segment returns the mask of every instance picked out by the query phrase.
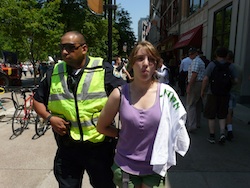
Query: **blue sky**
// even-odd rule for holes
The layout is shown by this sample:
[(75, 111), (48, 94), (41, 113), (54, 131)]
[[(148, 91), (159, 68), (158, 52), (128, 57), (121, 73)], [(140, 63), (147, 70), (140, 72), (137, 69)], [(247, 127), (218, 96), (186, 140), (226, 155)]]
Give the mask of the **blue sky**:
[(120, 4), (122, 8), (123, 8), (129, 12), (131, 19), (133, 23), (132, 23), (131, 27), (134, 31), (136, 38), (138, 34), (138, 22), (140, 18), (146, 18), (149, 14), (149, 0), (116, 0), (116, 4), (118, 5)]

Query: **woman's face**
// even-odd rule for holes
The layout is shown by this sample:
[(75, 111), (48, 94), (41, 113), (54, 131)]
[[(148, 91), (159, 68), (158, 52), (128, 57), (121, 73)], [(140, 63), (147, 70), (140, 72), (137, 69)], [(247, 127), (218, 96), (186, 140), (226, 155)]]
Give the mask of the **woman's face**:
[(155, 73), (156, 67), (157, 62), (155, 58), (148, 54), (145, 49), (141, 48), (138, 52), (135, 57), (135, 61), (133, 66), (134, 76), (142, 80), (147, 81), (151, 81), (152, 79), (153, 74)]

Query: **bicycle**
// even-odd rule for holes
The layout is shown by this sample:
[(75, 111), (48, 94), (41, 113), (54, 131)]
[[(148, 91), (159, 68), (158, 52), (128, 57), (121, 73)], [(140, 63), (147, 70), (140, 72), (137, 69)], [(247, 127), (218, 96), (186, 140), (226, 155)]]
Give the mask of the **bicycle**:
[[(35, 129), (36, 135), (41, 136), (46, 132), (50, 125), (45, 123), (43, 119), (37, 114), (36, 115), (34, 114), (35, 112), (33, 108), (33, 98), (36, 88), (36, 87), (32, 88), (25, 88), (21, 89), (21, 95), (24, 101), (24, 104), (20, 105), (17, 101), (16, 104), (16, 110), (13, 116), (12, 127), (13, 134), (16, 136), (20, 135), (23, 132), (24, 128), (25, 130), (32, 119), (35, 123)], [(26, 98), (26, 94), (27, 92), (31, 92), (31, 93), (28, 98)], [(15, 91), (12, 91), (12, 96), (14, 96)], [(14, 99), (13, 102), (15, 102)]]
[[(14, 108), (16, 109), (18, 105), (18, 102), (17, 97), (14, 92), (13, 90), (11, 93), (11, 98), (9, 97), (4, 97), (0, 98), (0, 109), (4, 109), (2, 110), (7, 111), (6, 107), (4, 106), (7, 105), (10, 103), (13, 103)], [(8, 122), (12, 119), (12, 115), (8, 114), (1, 114), (0, 117), (0, 122)], [(4, 87), (0, 87), (0, 94), (4, 94), (5, 93), (5, 89)]]
[[(18, 104), (18, 105), (14, 113), (12, 120), (12, 129), (13, 135), (18, 136), (26, 129), (28, 125), (31, 121), (36, 122), (38, 118), (37, 119), (37, 115), (33, 108), (33, 98), (36, 87), (31, 87), (33, 88), (22, 88), (21, 91), (21, 96), (24, 102), (23, 104)], [(29, 92), (30, 93), (28, 97), (25, 95)]]

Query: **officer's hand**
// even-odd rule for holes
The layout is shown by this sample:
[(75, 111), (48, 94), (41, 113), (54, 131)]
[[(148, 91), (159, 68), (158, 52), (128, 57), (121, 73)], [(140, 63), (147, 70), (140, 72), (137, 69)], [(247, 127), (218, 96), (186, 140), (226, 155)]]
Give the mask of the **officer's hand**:
[(69, 128), (70, 123), (61, 118), (56, 116), (52, 116), (50, 119), (50, 123), (52, 127), (55, 132), (62, 136), (66, 134), (69, 129), (68, 130), (67, 125)]

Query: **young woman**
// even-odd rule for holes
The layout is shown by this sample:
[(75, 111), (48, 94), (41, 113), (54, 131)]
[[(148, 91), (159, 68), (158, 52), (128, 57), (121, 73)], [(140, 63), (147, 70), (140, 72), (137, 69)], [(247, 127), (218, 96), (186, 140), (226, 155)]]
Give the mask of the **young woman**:
[[(176, 164), (175, 151), (184, 156), (188, 149), (190, 141), (185, 127), (186, 117), (186, 112), (176, 92), (169, 85), (157, 83), (155, 72), (160, 61), (160, 55), (151, 43), (143, 41), (134, 48), (129, 58), (129, 62), (134, 74), (134, 81), (119, 88), (114, 89), (101, 113), (98, 123), (97, 128), (99, 132), (112, 137), (119, 137), (117, 145), (117, 150), (115, 155), (113, 168), (114, 176), (114, 181), (120, 188), (123, 180), (127, 179), (122, 177), (124, 174), (129, 176), (129, 187), (144, 188), (149, 188), (155, 186), (159, 186), (162, 177), (166, 175), (167, 169)], [(110, 126), (118, 111), (122, 126), (120, 132), (117, 128)]]

